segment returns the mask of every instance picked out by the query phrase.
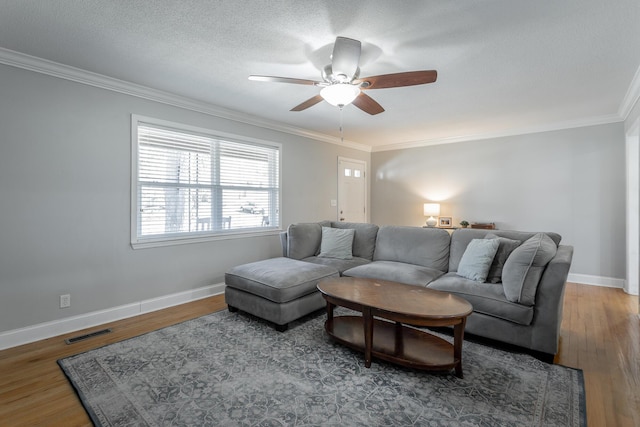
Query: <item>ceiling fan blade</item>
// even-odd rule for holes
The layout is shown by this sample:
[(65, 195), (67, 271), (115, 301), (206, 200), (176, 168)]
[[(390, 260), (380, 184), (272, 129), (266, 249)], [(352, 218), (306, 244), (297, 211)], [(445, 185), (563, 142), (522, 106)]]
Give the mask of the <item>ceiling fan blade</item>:
[(385, 111), (383, 107), (372, 98), (364, 93), (361, 92), (355, 99), (352, 103), (357, 107), (369, 114), (374, 115), (381, 113)]
[[(358, 70), (361, 51), (361, 41), (343, 37), (337, 37), (334, 46), (332, 56), (332, 64), (331, 66), (333, 75), (340, 80), (349, 81), (355, 76)], [(340, 79), (341, 74), (345, 76), (344, 78)]]
[(254, 75), (250, 75), (248, 79), (254, 81), (271, 82), (288, 83), (304, 85), (316, 85), (322, 82), (311, 80), (282, 77), (268, 76)]
[(382, 75), (367, 77), (359, 79), (353, 83), (363, 83), (360, 89), (378, 89), (409, 86), (431, 83), (435, 82), (437, 78), (437, 70), (426, 70), (424, 71), (418, 71), (406, 72)]
[(316, 95), (293, 108), (289, 111), (302, 111), (310, 107), (315, 105), (323, 100), (323, 99), (320, 95)]

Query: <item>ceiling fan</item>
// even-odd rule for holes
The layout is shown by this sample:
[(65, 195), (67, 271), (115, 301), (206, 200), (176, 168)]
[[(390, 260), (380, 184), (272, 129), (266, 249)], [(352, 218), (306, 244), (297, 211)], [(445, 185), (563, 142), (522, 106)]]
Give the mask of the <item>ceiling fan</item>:
[(314, 85), (322, 88), (319, 94), (305, 101), (291, 109), (291, 111), (302, 111), (324, 100), (335, 106), (342, 107), (351, 103), (360, 109), (372, 115), (378, 114), (384, 111), (383, 107), (372, 98), (363, 92), (364, 90), (400, 87), (425, 84), (435, 82), (437, 78), (437, 71), (431, 70), (404, 72), (359, 78), (360, 69), (359, 64), (361, 49), (361, 41), (343, 37), (337, 37), (331, 58), (333, 62), (322, 69), (322, 81), (282, 77), (255, 75), (248, 76), (250, 80), (256, 81), (290, 83), (304, 85)]

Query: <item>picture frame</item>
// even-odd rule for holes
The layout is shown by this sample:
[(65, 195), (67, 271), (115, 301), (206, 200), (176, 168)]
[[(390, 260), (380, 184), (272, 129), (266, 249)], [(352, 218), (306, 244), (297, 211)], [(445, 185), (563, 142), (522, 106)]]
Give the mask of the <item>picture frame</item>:
[(438, 227), (443, 228), (451, 228), (453, 224), (452, 221), (452, 217), (444, 216), (440, 216), (438, 220)]

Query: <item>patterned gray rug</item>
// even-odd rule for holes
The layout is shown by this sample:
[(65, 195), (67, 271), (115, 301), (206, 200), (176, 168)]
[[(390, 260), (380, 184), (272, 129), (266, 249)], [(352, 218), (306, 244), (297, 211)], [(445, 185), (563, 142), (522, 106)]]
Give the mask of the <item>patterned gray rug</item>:
[(80, 397), (94, 424), (100, 426), (487, 426), (586, 426), (584, 383), (581, 371), (542, 362), (530, 356), (506, 352), (471, 342), (465, 342), (463, 356), (464, 380), (448, 373), (436, 374), (410, 370), (374, 360), (370, 370), (364, 367), (363, 356), (329, 340), (323, 329), (324, 315), (315, 315), (293, 324), (287, 332), (279, 333), (266, 323), (244, 314), (222, 311), (58, 361)]

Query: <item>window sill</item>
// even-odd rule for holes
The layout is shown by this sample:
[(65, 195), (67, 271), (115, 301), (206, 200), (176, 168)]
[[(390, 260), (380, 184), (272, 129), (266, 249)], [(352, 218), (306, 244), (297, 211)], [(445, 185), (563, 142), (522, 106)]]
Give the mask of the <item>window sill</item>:
[(162, 247), (179, 245), (210, 242), (215, 241), (229, 240), (267, 236), (278, 235), (283, 231), (278, 228), (270, 228), (267, 230), (249, 230), (245, 231), (237, 230), (211, 235), (169, 238), (165, 237), (154, 239), (146, 239), (131, 242), (131, 246), (134, 250), (157, 247)]

